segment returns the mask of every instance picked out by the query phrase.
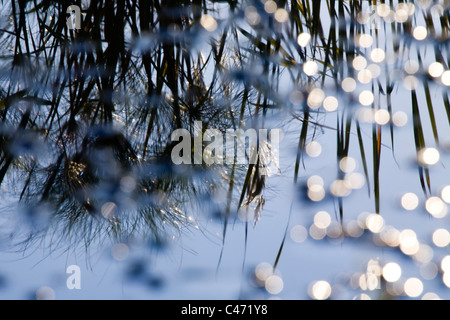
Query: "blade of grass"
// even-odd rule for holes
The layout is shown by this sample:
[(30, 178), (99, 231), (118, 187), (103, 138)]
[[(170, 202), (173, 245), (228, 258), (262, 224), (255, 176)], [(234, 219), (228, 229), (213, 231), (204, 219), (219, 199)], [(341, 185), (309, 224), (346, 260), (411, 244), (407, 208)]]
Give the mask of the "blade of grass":
[(283, 238), (276, 256), (276, 258), (273, 265), (273, 270), (275, 271), (279, 263), (281, 256), (285, 243), (287, 236), (288, 231), (291, 217), (293, 208), (293, 203), (291, 203), (287, 224), (284, 233)]
[(299, 172), (300, 164), (306, 144), (307, 135), (308, 131), (309, 121), (310, 114), (308, 109), (306, 108), (303, 121), (301, 132), (300, 134), (298, 146), (296, 160), (294, 172), (294, 182), (297, 182)]
[(372, 132), (373, 148), (373, 169), (374, 189), (375, 209), (377, 214), (381, 213), (380, 212), (380, 193), (379, 174), (380, 166), (381, 144), (381, 127), (375, 124), (374, 123)]
[(444, 92), (443, 95), (443, 100), (447, 116), (449, 123), (450, 126), (450, 105), (448, 96), (446, 92)]
[[(413, 117), (414, 137), (417, 155), (423, 149), (425, 148), (425, 143), (422, 125), (417, 97), (416, 91), (412, 89), (411, 93), (412, 97), (412, 111)], [(418, 166), (420, 181), (422, 189), (425, 195), (427, 195), (427, 191), (430, 190), (430, 181), (429, 170), (422, 167)]]
[[(427, 80), (423, 82), (428, 112), (432, 129), (436, 145), (439, 145), (439, 139), (438, 130), (436, 122), (436, 118), (434, 110), (429, 87)], [(420, 67), (423, 68), (423, 62), (420, 54), (418, 51), (418, 58)]]
[(367, 184), (369, 197), (370, 195), (370, 191), (371, 191), (369, 175), (368, 171), (368, 167), (365, 150), (364, 148), (364, 144), (359, 121), (356, 121), (356, 125), (358, 140), (361, 157), (363, 166), (363, 168)]

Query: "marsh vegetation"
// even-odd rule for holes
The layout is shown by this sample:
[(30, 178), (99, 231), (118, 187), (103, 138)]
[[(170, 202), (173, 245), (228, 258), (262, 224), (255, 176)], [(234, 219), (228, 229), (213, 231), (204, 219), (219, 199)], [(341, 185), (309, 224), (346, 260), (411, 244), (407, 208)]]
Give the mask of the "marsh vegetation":
[[(423, 278), (450, 288), (448, 204), (450, 197), (448, 168), (450, 147), (450, 71), (449, 2), (436, 0), (398, 1), (199, 1), (149, 1), (145, 0), (83, 1), (0, 1), (0, 174), (2, 215), (19, 212), (24, 225), (13, 227), (8, 244), (25, 249), (39, 244), (57, 250), (137, 243), (159, 246), (193, 228), (207, 232), (208, 221), (219, 221), (222, 226), (217, 261), (220, 265), (230, 225), (243, 223), (246, 247), (248, 234), (265, 218), (265, 206), (277, 196), (277, 191), (289, 188), (292, 198), (277, 210), (288, 222), (284, 234), (268, 235), (277, 245), (272, 261), (258, 265), (252, 272), (253, 282), (271, 296), (281, 293), (284, 280), (277, 271), (287, 242), (321, 241), (329, 245), (353, 240), (363, 247), (382, 247), (427, 271), (417, 277), (401, 278), (401, 266), (394, 261), (370, 260), (365, 269), (338, 284), (363, 298), (423, 297)], [(203, 149), (209, 142), (198, 138), (199, 121), (203, 129), (212, 128), (224, 134), (229, 130), (281, 130), (284, 134), (279, 159), (272, 158), (270, 141), (259, 152), (258, 162), (197, 163), (193, 165), (175, 165), (170, 157), (176, 144), (171, 134), (184, 128)], [(389, 216), (408, 220), (407, 210), (437, 221), (437, 225), (418, 224), (405, 228), (388, 225)], [(311, 281), (310, 298), (321, 299), (338, 296), (328, 281)], [(70, 28), (68, 10), (72, 4), (81, 8), (80, 29)], [(443, 290), (426, 298), (448, 294)], [(430, 238), (420, 238), (426, 230)]]

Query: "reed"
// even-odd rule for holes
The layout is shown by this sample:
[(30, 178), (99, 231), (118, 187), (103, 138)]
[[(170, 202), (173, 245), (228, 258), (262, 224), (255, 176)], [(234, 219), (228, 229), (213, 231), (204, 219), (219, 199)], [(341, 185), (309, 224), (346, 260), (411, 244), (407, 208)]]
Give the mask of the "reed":
[[(359, 56), (370, 62), (370, 46), (398, 59), (388, 63), (379, 63), (382, 75), (362, 81), (369, 85), (373, 100), (365, 105), (375, 113), (385, 108), (392, 119), (397, 108), (393, 101), (404, 80), (415, 82), (410, 89), (414, 142), (418, 153), (431, 144), (441, 146), (441, 128), (437, 123), (437, 109), (445, 110), (450, 124), (448, 87), (431, 78), (426, 69), (432, 59), (448, 69), (449, 23), (448, 6), (420, 8), (417, 1), (381, 1), (391, 8), (416, 4), (414, 13), (391, 11), (393, 22), (385, 22), (377, 29), (361, 23), (361, 14), (370, 2), (364, 1), (169, 1), (118, 0), (114, 1), (22, 1), (1, 1), (0, 60), (0, 184), (14, 183), (22, 202), (32, 208), (48, 204), (55, 219), (67, 225), (64, 234), (72, 232), (78, 223), (85, 239), (104, 233), (90, 227), (98, 218), (113, 237), (131, 237), (138, 230), (149, 230), (152, 237), (159, 237), (168, 223), (177, 229), (192, 222), (185, 213), (196, 198), (222, 188), (228, 193), (225, 204), (217, 210), (224, 222), (223, 241), (230, 219), (240, 210), (255, 210), (254, 217), (259, 217), (263, 208), (266, 177), (260, 174), (257, 166), (250, 166), (201, 167), (180, 172), (170, 164), (171, 132), (181, 127), (193, 132), (195, 120), (222, 130), (241, 127), (265, 127), (269, 119), (280, 117), (287, 110), (297, 128), (298, 143), (295, 164), (292, 173), (295, 185), (303, 182), (305, 147), (322, 129), (336, 136), (336, 164), (348, 157), (353, 141), (358, 145), (369, 194), (373, 199), (373, 211), (381, 215), (383, 166), (381, 154), (388, 148), (382, 124), (373, 121), (369, 131), (357, 115), (359, 106), (356, 94), (342, 87), (347, 78), (361, 82), (353, 64)], [(328, 96), (337, 96), (344, 103), (327, 117), (333, 117), (333, 127), (320, 122), (325, 113), (322, 103), (318, 106), (308, 103), (308, 97), (317, 87)], [(130, 199), (137, 214), (125, 215), (135, 217), (125, 222), (103, 212), (105, 203), (117, 203), (117, 197)], [(82, 30), (68, 30), (66, 10), (73, 3), (82, 8)], [(403, 79), (392, 79), (405, 58), (418, 60), (418, 71)], [(432, 179), (428, 167), (418, 166), (419, 178), (424, 194), (431, 194)], [(427, 24), (427, 50), (422, 49), (420, 37), (414, 34), (419, 20)], [(340, 221), (345, 217), (345, 196), (336, 195)], [(389, 141), (394, 156), (396, 141), (394, 123), (389, 121)], [(303, 99), (291, 99), (279, 91), (287, 87)], [(132, 177), (133, 190), (124, 192), (123, 177)], [(304, 70), (306, 61), (315, 62), (317, 70), (310, 73)], [(368, 36), (374, 45), (357, 44), (360, 35)], [(343, 181), (344, 173), (337, 168), (336, 178)], [(40, 154), (40, 146), (46, 146), (48, 153)], [(274, 264), (279, 262), (284, 239)], [(433, 142), (425, 134), (431, 128)], [(126, 212), (119, 203), (117, 210)], [(434, 96), (437, 89), (442, 99)]]

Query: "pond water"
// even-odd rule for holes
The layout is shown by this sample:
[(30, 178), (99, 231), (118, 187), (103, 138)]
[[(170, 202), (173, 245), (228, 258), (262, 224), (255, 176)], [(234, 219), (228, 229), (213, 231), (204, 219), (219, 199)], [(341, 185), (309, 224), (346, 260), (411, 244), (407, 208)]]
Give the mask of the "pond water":
[[(450, 272), (450, 177), (447, 167), (450, 163), (449, 48), (449, 1), (391, 1), (371, 7), (366, 2), (302, 1), (281, 5), (269, 0), (207, 4), (203, 12), (191, 4), (163, 9), (142, 4), (106, 6), (102, 15), (91, 1), (80, 1), (82, 29), (77, 31), (65, 23), (67, 5), (56, 5), (40, 0), (38, 10), (28, 13), (29, 31), (20, 30), (21, 20), (13, 12), (30, 10), (33, 6), (2, 4), (2, 21), (9, 29), (0, 38), (7, 46), (1, 59), (0, 124), (1, 215), (0, 220), (0, 299), (442, 299), (450, 299)], [(222, 134), (238, 130), (279, 129), (280, 141), (258, 138), (258, 163), (221, 162), (207, 166), (207, 161), (218, 161), (218, 149), (199, 155), (202, 164), (175, 164), (173, 148), (189, 141), (180, 158), (198, 161), (197, 147), (206, 148), (207, 128)], [(77, 266), (79, 287), (71, 290), (69, 266)], [(174, 139), (172, 133), (182, 128), (188, 136), (183, 141)], [(25, 35), (36, 40), (33, 51)], [(48, 40), (56, 41), (50, 48), (45, 47)], [(14, 32), (23, 36), (15, 42)]]

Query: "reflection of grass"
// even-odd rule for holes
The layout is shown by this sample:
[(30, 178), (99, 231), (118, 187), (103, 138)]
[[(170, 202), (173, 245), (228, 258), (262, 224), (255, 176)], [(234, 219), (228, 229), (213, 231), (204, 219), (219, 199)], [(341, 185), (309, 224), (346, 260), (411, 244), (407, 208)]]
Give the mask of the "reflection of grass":
[[(399, 57), (417, 58), (421, 68), (415, 78), (424, 84), (411, 90), (414, 137), (417, 153), (427, 146), (424, 127), (430, 125), (435, 143), (439, 145), (439, 129), (435, 118), (442, 102), (432, 99), (432, 82), (426, 71), (425, 55), (419, 42), (412, 37), (416, 19), (398, 23), (386, 23), (384, 29), (370, 30), (357, 22), (364, 1), (278, 1), (278, 11), (264, 10), (262, 2), (222, 4), (234, 19), (225, 22), (212, 34), (204, 29), (215, 29), (211, 20), (200, 19), (205, 14), (215, 17), (215, 6), (198, 1), (161, 2), (157, 1), (111, 1), (100, 6), (95, 0), (85, 9), (82, 30), (75, 33), (65, 26), (65, 10), (71, 1), (54, 2), (43, 0), (31, 2), (21, 1), (3, 5), (3, 14), (11, 14), (12, 22), (1, 27), (7, 31), (1, 37), (2, 48), (0, 117), (2, 122), (0, 153), (0, 183), (13, 168), (26, 176), (21, 194), (32, 205), (50, 201), (59, 217), (68, 222), (68, 231), (81, 222), (83, 230), (89, 230), (88, 222), (81, 221), (98, 213), (106, 202), (117, 202), (117, 192), (104, 197), (101, 188), (114, 188), (124, 174), (135, 174), (148, 163), (157, 163), (156, 172), (137, 179), (137, 194), (130, 198), (145, 204), (137, 206), (140, 213), (128, 226), (131, 234), (142, 223), (155, 236), (165, 222), (187, 222), (177, 210), (199, 195), (190, 177), (176, 175), (167, 158), (173, 145), (168, 138), (174, 129), (183, 127), (193, 131), (193, 123), (198, 120), (221, 130), (243, 126), (264, 127), (269, 120), (287, 109), (298, 123), (298, 148), (294, 171), (295, 183), (299, 182), (306, 145), (322, 125), (316, 120), (323, 112), (309, 106), (306, 99), (312, 88), (321, 87), (327, 95), (341, 96), (350, 107), (341, 107), (335, 114), (336, 163), (349, 156), (351, 142), (356, 138), (369, 191), (375, 202), (375, 212), (380, 213), (383, 136), (382, 125), (373, 122), (369, 142), (363, 131), (361, 121), (355, 115), (355, 96), (342, 92), (341, 83), (346, 77), (357, 78), (357, 71), (351, 66), (355, 57), (361, 55), (369, 60), (369, 51), (356, 45), (354, 39), (358, 34), (371, 34), (375, 46)], [(265, 179), (252, 165), (245, 168), (234, 165), (217, 170), (227, 183), (228, 196), (223, 211), (225, 236), (230, 215), (257, 199), (257, 210), (262, 209)], [(401, 83), (393, 78), (392, 65), (382, 64), (384, 76), (372, 79), (369, 85), (375, 99), (369, 107), (375, 111), (385, 106), (392, 119), (396, 107), (392, 101)], [(434, 60), (448, 66), (448, 13), (434, 19), (430, 10), (417, 9), (416, 17), (423, 15), (433, 44)], [(11, 152), (13, 137), (29, 131), (39, 136), (51, 149), (50, 165), (42, 165), (28, 145), (18, 152)], [(102, 148), (91, 148), (90, 129), (99, 125), (121, 133), (106, 143), (111, 163), (105, 162), (106, 167), (95, 167)], [(423, 193), (431, 194), (431, 178), (428, 168), (418, 167)], [(320, 66), (317, 74), (308, 76), (301, 70), (305, 61), (314, 61)], [(162, 193), (172, 202), (161, 208), (145, 199)], [(304, 98), (294, 103), (279, 92), (297, 90)], [(311, 34), (311, 43), (301, 47), (295, 39), (302, 33)], [(108, 226), (119, 239), (125, 232), (118, 221)], [(337, 197), (341, 221), (345, 214), (343, 197)], [(450, 123), (448, 95), (444, 90), (443, 104)], [(394, 125), (390, 122), (390, 142), (394, 151)], [(400, 37), (394, 41), (385, 41), (392, 34)], [(338, 170), (337, 179), (344, 180), (344, 173)], [(420, 90), (426, 96), (423, 101), (417, 97)], [(208, 189), (210, 182), (205, 178), (203, 189)], [(284, 8), (289, 15), (287, 21), (283, 20)], [(247, 15), (244, 22), (237, 18), (243, 13)], [(328, 10), (328, 20), (322, 20)], [(429, 124), (423, 120), (426, 113)]]

